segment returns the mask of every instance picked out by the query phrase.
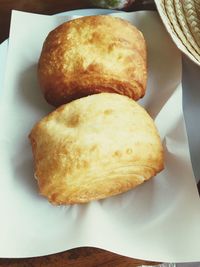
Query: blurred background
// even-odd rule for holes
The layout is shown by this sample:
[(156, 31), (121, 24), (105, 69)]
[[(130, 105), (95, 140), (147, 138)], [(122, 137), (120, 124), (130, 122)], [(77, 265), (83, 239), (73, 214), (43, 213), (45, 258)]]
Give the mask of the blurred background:
[(44, 14), (50, 15), (70, 10), (88, 8), (95, 8), (97, 7), (118, 9), (128, 11), (147, 9), (155, 9), (154, 0), (80, 0), (21, 0), (0, 0), (0, 43), (7, 39), (9, 35), (9, 30), (11, 14), (12, 9), (29, 12)]

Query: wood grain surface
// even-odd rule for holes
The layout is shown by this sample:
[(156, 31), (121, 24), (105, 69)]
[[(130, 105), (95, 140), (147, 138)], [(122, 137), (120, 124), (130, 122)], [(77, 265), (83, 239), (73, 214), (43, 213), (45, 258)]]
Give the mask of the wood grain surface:
[[(134, 259), (122, 256), (101, 249), (93, 248), (78, 248), (70, 250), (60, 253), (48, 256), (24, 259), (0, 259), (0, 267), (51, 267), (49, 266), (58, 267), (62, 267), (66, 266), (75, 267), (118, 267), (133, 267), (143, 265), (155, 265), (155, 262), (149, 262), (141, 260)], [(12, 9), (43, 14), (54, 14), (70, 10), (85, 8), (94, 8), (90, 2), (86, 0), (0, 0), (0, 43), (9, 37), (9, 29), (11, 14)], [(136, 0), (135, 2), (127, 11), (146, 9), (155, 9), (154, 2), (150, 0), (141, 1), (143, 0)]]
[(93, 248), (76, 248), (68, 251), (48, 256), (32, 258), (24, 259), (0, 259), (0, 266), (3, 267), (52, 267), (66, 267), (64, 266), (71, 267), (134, 267), (144, 265), (155, 265), (155, 262), (151, 262), (140, 260), (130, 258), (118, 255), (101, 249)]

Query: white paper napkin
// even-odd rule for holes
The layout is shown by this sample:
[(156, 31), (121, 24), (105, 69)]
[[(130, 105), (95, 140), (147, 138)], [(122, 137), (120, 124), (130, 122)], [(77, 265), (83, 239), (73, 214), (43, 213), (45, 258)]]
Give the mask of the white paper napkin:
[(33, 164), (31, 148), (27, 137), (34, 123), (53, 109), (45, 102), (39, 88), (36, 67), (43, 42), (49, 31), (61, 23), (72, 18), (38, 15), (14, 11), (12, 16), (5, 84), (0, 100), (0, 156), (1, 168), (0, 191), (0, 257), (30, 257), (49, 254), (81, 246), (92, 246), (102, 248), (131, 257), (166, 262), (200, 261), (200, 203), (190, 161), (182, 108), (181, 65), (180, 54), (168, 36), (157, 14), (153, 12), (141, 12), (113, 15), (119, 16), (132, 22), (143, 32), (147, 42), (148, 50), (148, 67), (149, 71), (147, 92), (144, 98), (140, 101), (154, 118), (162, 138), (165, 151), (165, 170), (157, 176), (139, 187), (124, 194), (100, 201), (94, 201), (88, 204), (60, 207), (55, 207), (48, 203), (46, 199), (38, 195), (37, 185), (33, 175)]

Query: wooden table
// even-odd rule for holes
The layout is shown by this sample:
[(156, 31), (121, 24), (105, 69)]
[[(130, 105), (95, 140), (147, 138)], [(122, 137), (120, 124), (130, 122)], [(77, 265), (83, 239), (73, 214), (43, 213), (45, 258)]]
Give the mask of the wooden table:
[[(122, 256), (103, 250), (95, 248), (76, 248), (68, 251), (48, 256), (24, 259), (0, 259), (0, 267), (51, 267), (49, 266), (58, 267), (64, 266), (85, 267), (95, 267), (99, 266), (112, 267), (123, 267), (127, 266), (132, 267), (138, 266), (144, 264), (149, 265), (153, 265), (157, 263), (153, 262), (150, 262), (134, 259), (129, 258)], [(93, 7), (89, 1), (83, 0), (14, 0), (0, 0), (0, 43), (8, 38), (11, 12), (12, 9), (43, 14), (53, 14), (61, 12), (75, 9), (86, 8), (91, 8)], [(152, 1), (148, 1), (136, 0), (135, 4), (132, 5), (127, 11), (131, 10), (150, 9), (156, 9)]]

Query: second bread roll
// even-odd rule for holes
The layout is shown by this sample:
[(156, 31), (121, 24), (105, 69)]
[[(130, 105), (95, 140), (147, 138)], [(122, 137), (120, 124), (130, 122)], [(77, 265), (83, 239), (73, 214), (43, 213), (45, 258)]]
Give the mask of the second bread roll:
[(92, 200), (105, 198), (125, 192), (133, 188), (154, 176), (163, 169), (163, 148), (156, 128), (153, 121), (146, 111), (134, 101), (127, 97), (117, 94), (101, 93), (76, 100), (60, 107), (37, 123), (32, 130), (29, 137), (32, 145), (35, 167), (35, 176), (37, 177), (40, 193), (46, 197), (52, 203), (57, 205), (62, 204), (68, 204), (85, 203)]
[(128, 22), (122, 19), (110, 16), (102, 15), (78, 18), (65, 23), (50, 32), (44, 43), (39, 62), (38, 72), (40, 84), (47, 102), (55, 106), (58, 106), (84, 96), (104, 92), (116, 93), (128, 96), (136, 101), (145, 94), (147, 76), (146, 63), (146, 47), (144, 38), (142, 34), (138, 29)]

